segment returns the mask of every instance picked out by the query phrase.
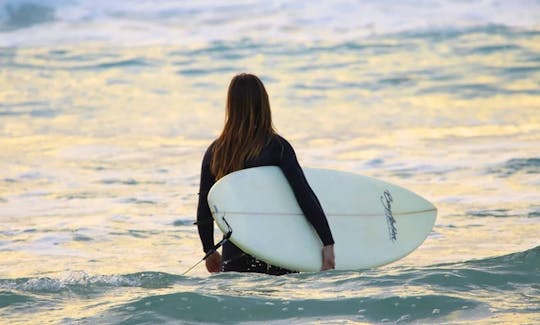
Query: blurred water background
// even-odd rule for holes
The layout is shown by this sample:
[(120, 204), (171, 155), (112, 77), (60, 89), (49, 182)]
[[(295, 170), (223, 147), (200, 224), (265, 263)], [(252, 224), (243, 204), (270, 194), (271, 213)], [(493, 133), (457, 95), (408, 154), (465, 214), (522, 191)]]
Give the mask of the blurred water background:
[[(535, 324), (540, 320), (540, 1), (467, 0), (353, 1), (173, 1), (0, 0), (0, 323), (19, 324), (266, 323), (505, 323)], [(387, 180), (415, 191), (435, 203), (440, 212), (434, 230), (421, 247), (401, 261), (374, 270), (291, 275), (280, 277), (251, 274), (208, 274), (202, 265), (185, 276), (179, 275), (203, 256), (194, 222), (200, 162), (206, 146), (217, 136), (223, 123), (226, 89), (231, 76), (244, 71), (258, 74), (268, 87), (276, 128), (294, 145), (302, 165), (350, 171)]]

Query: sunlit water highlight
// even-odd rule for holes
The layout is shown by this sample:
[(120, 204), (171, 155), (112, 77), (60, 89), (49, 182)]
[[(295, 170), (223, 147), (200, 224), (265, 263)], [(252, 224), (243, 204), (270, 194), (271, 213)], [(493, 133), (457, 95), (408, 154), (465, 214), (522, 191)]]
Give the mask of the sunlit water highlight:
[[(225, 4), (158, 1), (153, 6), (132, 2), (125, 6), (104, 2), (64, 1), (4, 2), (0, 2), (0, 218), (0, 322), (19, 323), (284, 323), (418, 322), (423, 323), (540, 323), (540, 36), (538, 3), (521, 1), (500, 3), (487, 1), (453, 2), (334, 2), (302, 7), (273, 2), (258, 6), (248, 1)], [(303, 165), (351, 171), (384, 179), (411, 189), (434, 202), (440, 211), (434, 230), (423, 245), (407, 258), (382, 268), (360, 272), (335, 272), (274, 277), (252, 274), (222, 274), (209, 276), (201, 265), (186, 276), (178, 275), (203, 257), (194, 222), (200, 162), (204, 149), (222, 128), (226, 87), (232, 75), (243, 70), (259, 74), (267, 86), (278, 131), (292, 142)], [(396, 10), (409, 18), (397, 18)]]

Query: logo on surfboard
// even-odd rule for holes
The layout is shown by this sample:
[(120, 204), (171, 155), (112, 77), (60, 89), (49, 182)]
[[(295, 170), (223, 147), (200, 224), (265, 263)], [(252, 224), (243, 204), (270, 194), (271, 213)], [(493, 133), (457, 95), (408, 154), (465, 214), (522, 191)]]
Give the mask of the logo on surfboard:
[(393, 199), (389, 191), (385, 190), (383, 194), (380, 198), (385, 211), (385, 213), (388, 229), (389, 237), (394, 243), (397, 239), (397, 234), (396, 221), (392, 213), (392, 207), (391, 205), (393, 201)]

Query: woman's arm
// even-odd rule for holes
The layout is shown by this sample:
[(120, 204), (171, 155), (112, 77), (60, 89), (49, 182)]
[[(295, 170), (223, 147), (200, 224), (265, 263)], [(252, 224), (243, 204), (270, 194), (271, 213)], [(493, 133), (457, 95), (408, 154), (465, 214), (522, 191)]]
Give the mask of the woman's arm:
[[(210, 166), (212, 146), (210, 146), (206, 152), (202, 162), (198, 204), (197, 211), (197, 225), (204, 252), (206, 253), (214, 247), (214, 225), (212, 216), (208, 205), (207, 196), (210, 189), (216, 181), (210, 170)], [(220, 272), (221, 262), (221, 255), (216, 251), (205, 260), (207, 270), (210, 272)]]
[(309, 185), (301, 168), (298, 162), (293, 148), (284, 138), (279, 137), (282, 148), (279, 165), (288, 181), (293, 191), (299, 205), (305, 216), (315, 229), (321, 240), (324, 246), (334, 245), (334, 241), (326, 216), (318, 199)]
[(212, 215), (208, 205), (207, 196), (210, 189), (215, 182), (215, 178), (210, 171), (211, 147), (209, 147), (206, 152), (202, 161), (200, 181), (198, 205), (197, 210), (197, 226), (204, 252), (208, 252), (214, 245), (214, 227)]

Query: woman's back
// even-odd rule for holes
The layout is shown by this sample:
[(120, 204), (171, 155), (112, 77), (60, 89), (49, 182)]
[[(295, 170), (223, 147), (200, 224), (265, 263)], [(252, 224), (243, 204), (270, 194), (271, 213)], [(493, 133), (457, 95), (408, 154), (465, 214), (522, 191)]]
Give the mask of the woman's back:
[[(208, 147), (202, 162), (197, 219), (198, 230), (205, 253), (213, 250), (214, 244), (213, 232), (214, 230), (213, 221), (207, 200), (208, 192), (216, 180), (229, 173), (240, 169), (272, 165), (279, 166), (287, 179), (304, 214), (317, 232), (324, 246), (323, 253), (323, 269), (333, 268), (334, 263), (333, 248), (334, 243), (326, 217), (318, 200), (309, 185), (297, 160), (294, 150), (287, 140), (275, 133), (272, 124), (268, 96), (262, 83), (256, 76), (242, 74), (233, 78), (229, 87), (227, 102), (227, 117), (223, 133)], [(209, 272), (226, 271), (245, 271), (275, 274), (282, 274), (288, 271), (267, 265), (246, 254), (231, 243), (225, 243), (223, 251), (223, 262), (218, 253), (211, 255), (206, 264)]]

